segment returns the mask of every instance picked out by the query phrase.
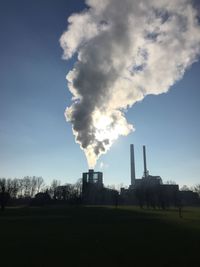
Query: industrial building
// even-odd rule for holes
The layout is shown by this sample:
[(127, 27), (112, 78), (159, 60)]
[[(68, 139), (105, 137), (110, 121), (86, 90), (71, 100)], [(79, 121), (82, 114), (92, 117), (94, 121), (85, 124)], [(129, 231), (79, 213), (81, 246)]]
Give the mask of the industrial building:
[(138, 205), (141, 207), (146, 206), (156, 208), (154, 207), (164, 208), (162, 209), (172, 206), (179, 206), (183, 203), (184, 205), (197, 203), (197, 195), (194, 196), (195, 193), (191, 193), (182, 191), (180, 193), (178, 184), (164, 184), (160, 176), (150, 175), (147, 167), (146, 148), (147, 147), (143, 146), (143, 159), (144, 169), (143, 174), (141, 178), (136, 178), (135, 167), (135, 163), (134, 146), (132, 143), (130, 146), (130, 186), (127, 188), (129, 189), (121, 188), (119, 195), (118, 191), (104, 187), (103, 180), (103, 172), (96, 172), (91, 169), (89, 171), (82, 174), (82, 200), (84, 204), (97, 205), (115, 205), (119, 204), (124, 205)]
[(142, 177), (138, 179), (135, 174), (135, 163), (134, 146), (132, 143), (130, 146), (130, 161), (131, 179), (131, 183), (128, 189), (121, 188), (120, 197), (121, 195), (121, 203), (125, 204), (140, 205), (141, 207), (146, 206), (159, 207), (164, 208), (170, 206), (177, 206), (179, 203), (179, 186), (172, 184), (163, 184), (162, 178), (160, 176), (150, 175), (147, 166), (146, 152), (146, 148), (147, 147), (143, 146), (143, 157), (144, 171)]
[(89, 169), (89, 172), (87, 172), (83, 173), (82, 177), (83, 181), (83, 186), (87, 186), (85, 185), (90, 184), (92, 186), (94, 186), (98, 188), (102, 188), (103, 186), (103, 173), (101, 172), (94, 172), (94, 170), (93, 169)]
[(115, 190), (109, 189), (103, 186), (103, 173), (101, 172), (94, 172), (94, 170), (93, 169), (89, 169), (89, 171), (82, 174), (82, 198), (83, 204), (98, 205), (114, 205), (117, 203), (118, 199), (118, 192)]
[(146, 152), (146, 148), (147, 147), (143, 146), (143, 156), (144, 168), (144, 172), (142, 178), (138, 179), (136, 178), (135, 171), (135, 161), (134, 150), (134, 146), (132, 143), (130, 146), (130, 161), (131, 179), (131, 184), (129, 187), (129, 189), (134, 189), (141, 185), (152, 186), (158, 185), (162, 184), (162, 180), (160, 176), (154, 176), (150, 175), (148, 170), (147, 169)]

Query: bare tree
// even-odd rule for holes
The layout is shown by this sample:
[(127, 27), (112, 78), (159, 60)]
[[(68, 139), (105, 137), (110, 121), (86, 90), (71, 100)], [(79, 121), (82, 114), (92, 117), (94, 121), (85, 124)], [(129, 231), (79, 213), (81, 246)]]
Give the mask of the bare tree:
[(5, 187), (6, 191), (8, 192), (11, 198), (16, 198), (19, 191), (19, 187), (18, 180), (17, 178), (13, 179), (8, 178), (7, 180), (6, 178)]
[(77, 182), (73, 185), (75, 193), (77, 197), (80, 197), (82, 193), (82, 178), (81, 178), (77, 180)]
[(190, 191), (190, 189), (187, 185), (183, 185), (180, 189), (182, 191)]
[(37, 177), (33, 176), (34, 177), (29, 177), (30, 181), (30, 196), (33, 197), (34, 197), (35, 193), (36, 195), (37, 183)]
[(55, 199), (56, 199), (56, 189), (59, 185), (60, 187), (61, 182), (58, 180), (54, 179), (51, 184), (50, 187), (49, 192), (51, 197)]
[(61, 185), (57, 186), (54, 190), (54, 199), (60, 200), (64, 200), (65, 201), (70, 199), (72, 192), (73, 189), (72, 188), (71, 184), (64, 184), (66, 185)]
[(111, 185), (107, 185), (107, 187), (108, 189), (117, 190), (115, 185), (113, 184)]
[(125, 188), (126, 186), (122, 183), (118, 184), (117, 184), (115, 189), (119, 192), (121, 191), (121, 188)]
[(6, 185), (6, 179), (4, 178), (0, 178), (0, 191), (3, 191), (3, 187), (4, 189)]
[(36, 189), (37, 193), (38, 193), (42, 190), (45, 185), (44, 180), (42, 177), (36, 177)]
[(6, 179), (4, 178), (0, 178), (0, 202), (1, 210), (4, 211), (5, 207), (9, 200), (10, 196), (8, 192), (6, 190)]
[(24, 193), (24, 180), (22, 179), (18, 179), (18, 186), (19, 188), (18, 193), (19, 197), (23, 197)]
[(199, 197), (200, 197), (200, 184), (196, 184), (192, 189), (194, 192), (198, 193)]
[(26, 197), (30, 197), (31, 195), (31, 180), (29, 176), (27, 176), (23, 178), (23, 182), (24, 192), (24, 196)]
[(177, 185), (176, 184), (176, 182), (172, 180), (167, 180), (165, 184)]

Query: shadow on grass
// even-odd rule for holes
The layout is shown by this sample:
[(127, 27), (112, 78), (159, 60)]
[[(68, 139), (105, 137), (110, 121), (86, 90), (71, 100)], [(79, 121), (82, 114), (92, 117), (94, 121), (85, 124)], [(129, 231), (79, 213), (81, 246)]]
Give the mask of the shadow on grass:
[(199, 256), (200, 232), (197, 228), (184, 227), (177, 215), (177, 220), (173, 218), (168, 220), (164, 213), (158, 212), (127, 208), (95, 207), (74, 207), (60, 206), (58, 207), (24, 208), (7, 209), (4, 214), (0, 214), (0, 247), (1, 255), (4, 255), (1, 261), (1, 266), (60, 266), (105, 266), (193, 266), (199, 266)]

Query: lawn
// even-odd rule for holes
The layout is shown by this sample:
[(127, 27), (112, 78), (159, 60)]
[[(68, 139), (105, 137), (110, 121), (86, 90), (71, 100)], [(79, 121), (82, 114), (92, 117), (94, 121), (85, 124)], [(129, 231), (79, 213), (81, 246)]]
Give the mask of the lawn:
[(193, 267), (200, 266), (200, 208), (183, 208), (183, 218), (179, 218), (177, 210), (173, 209), (168, 211), (148, 210), (142, 210), (136, 207), (75, 207), (60, 206), (56, 207), (26, 208), (8, 208), (4, 213), (0, 212), (0, 267), (13, 266), (35, 266), (39, 267), (62, 266), (85, 266), (89, 267), (102, 266), (169, 266), (184, 266)]

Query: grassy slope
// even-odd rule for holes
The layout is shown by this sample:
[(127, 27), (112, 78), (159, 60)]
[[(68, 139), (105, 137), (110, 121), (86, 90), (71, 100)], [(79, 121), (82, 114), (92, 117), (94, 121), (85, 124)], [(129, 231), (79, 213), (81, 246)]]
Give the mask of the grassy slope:
[(183, 219), (179, 219), (177, 211), (173, 210), (169, 211), (158, 211), (142, 210), (132, 207), (121, 207), (117, 208), (107, 207), (52, 207), (48, 208), (23, 208), (7, 209), (4, 214), (0, 213), (0, 266), (49, 266), (88, 266), (177, 266), (189, 266), (191, 267), (200, 266), (200, 209), (190, 208), (183, 210)]

